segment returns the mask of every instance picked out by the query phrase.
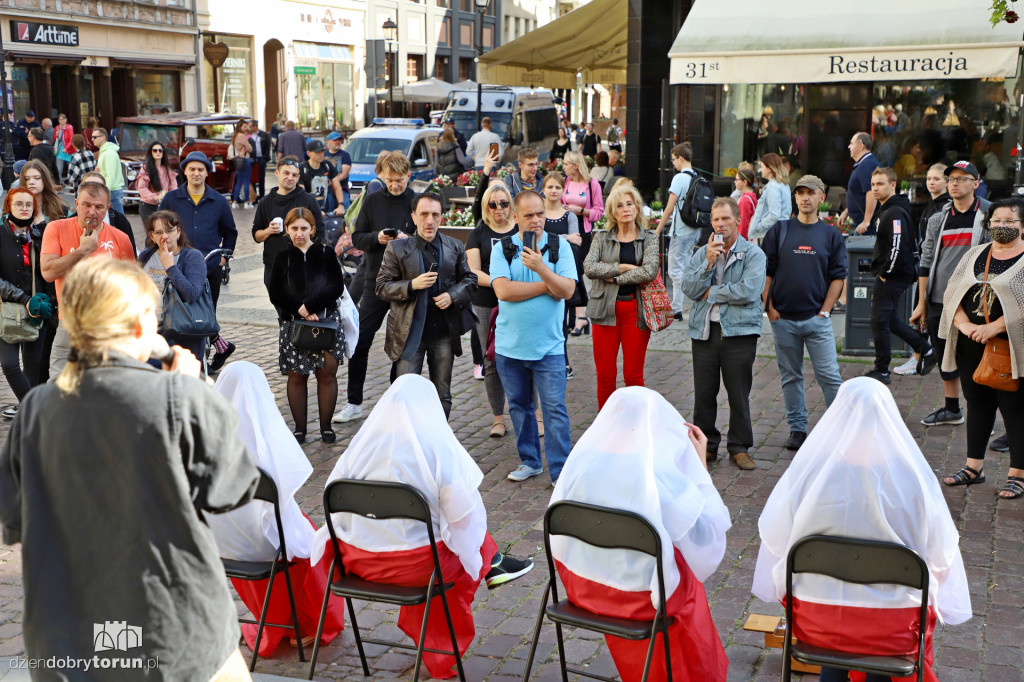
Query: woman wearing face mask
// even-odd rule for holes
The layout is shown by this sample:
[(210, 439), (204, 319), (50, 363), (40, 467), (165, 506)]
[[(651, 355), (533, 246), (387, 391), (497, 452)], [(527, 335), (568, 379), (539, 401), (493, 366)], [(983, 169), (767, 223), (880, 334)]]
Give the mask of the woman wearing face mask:
[(985, 482), (984, 460), (987, 444), (998, 408), (1006, 427), (1010, 450), (1010, 465), (1008, 478), (998, 496), (1003, 499), (1017, 499), (1024, 495), (1024, 385), (1012, 392), (995, 389), (974, 382), (973, 378), (987, 343), (996, 337), (1008, 340), (1013, 378), (1018, 379), (1024, 372), (1024, 315), (1019, 301), (1024, 300), (1024, 241), (1021, 237), (1024, 201), (1016, 197), (993, 202), (985, 223), (994, 243), (975, 246), (963, 256), (949, 280), (944, 298), (944, 308), (938, 336), (948, 339), (941, 367), (945, 372), (959, 370), (962, 391), (967, 403), (967, 457), (965, 466), (959, 471), (942, 479), (947, 486), (973, 485)]
[[(40, 274), (39, 257), (39, 247), (42, 238), (33, 239), (31, 230), (35, 207), (35, 196), (26, 188), (20, 187), (11, 190), (5, 198), (3, 208), (3, 221), (0, 225), (0, 298), (26, 306), (27, 312), (32, 315), (30, 302), (33, 297), (33, 287), (42, 297), (49, 287)], [(45, 338), (40, 337), (33, 341), (18, 343), (8, 343), (0, 339), (0, 365), (10, 387), (20, 403), (29, 390), (40, 382), (40, 369)], [(18, 406), (12, 406), (0, 413), (5, 418), (14, 418)]]

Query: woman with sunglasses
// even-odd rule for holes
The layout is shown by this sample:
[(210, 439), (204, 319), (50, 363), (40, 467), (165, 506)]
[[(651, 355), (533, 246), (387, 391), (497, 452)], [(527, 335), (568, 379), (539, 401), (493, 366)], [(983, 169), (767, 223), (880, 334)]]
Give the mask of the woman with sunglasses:
[(164, 144), (158, 141), (154, 141), (147, 147), (144, 164), (139, 172), (136, 186), (139, 192), (140, 200), (139, 214), (144, 222), (157, 211), (161, 201), (168, 191), (176, 189), (177, 181), (168, 159), (168, 155)]

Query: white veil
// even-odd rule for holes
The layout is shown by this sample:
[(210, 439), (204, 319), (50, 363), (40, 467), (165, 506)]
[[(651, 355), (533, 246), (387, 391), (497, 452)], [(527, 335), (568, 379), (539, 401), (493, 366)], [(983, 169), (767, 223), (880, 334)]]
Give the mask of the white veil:
[[(467, 573), (476, 578), (482, 567), (480, 552), (486, 533), (486, 514), (478, 488), (483, 476), (477, 464), (459, 442), (448, 424), (434, 386), (421, 375), (400, 376), (382, 397), (331, 473), (328, 483), (341, 478), (398, 482), (411, 485), (421, 492), (430, 506), (436, 542), (441, 541), (458, 556)], [(402, 520), (377, 521), (350, 514), (334, 514), (334, 524), (340, 540), (367, 551), (378, 552), (409, 550), (429, 545), (428, 535), (422, 523)], [(329, 537), (326, 523), (317, 533), (313, 550), (313, 564), (319, 561)]]
[[(269, 474), (278, 488), (282, 520), (289, 559), (309, 557), (315, 530), (294, 500), (294, 495), (314, 471), (305, 454), (294, 438), (279, 411), (264, 373), (258, 366), (248, 362), (233, 362), (223, 369), (214, 387), (232, 406), (239, 416), (239, 435), (258, 466)], [(272, 560), (278, 548), (278, 537), (272, 504), (256, 500), (226, 514), (205, 514), (206, 521), (214, 534), (222, 557), (237, 560), (260, 561)]]
[[(958, 624), (971, 618), (971, 606), (965, 572), (958, 545), (958, 535), (937, 480), (905, 424), (889, 389), (871, 378), (857, 378), (843, 383), (835, 400), (805, 442), (771, 494), (759, 520), (761, 543), (752, 589), (754, 595), (765, 602), (777, 602), (785, 596), (785, 570), (787, 553), (795, 542), (806, 535), (826, 534), (902, 543), (919, 553), (931, 571), (930, 600), (944, 623)], [(920, 606), (919, 591), (892, 585), (857, 586), (814, 574), (794, 578), (794, 593), (798, 598), (817, 603), (876, 608), (900, 608)]]
[[(728, 511), (688, 437), (689, 428), (676, 410), (658, 392), (640, 387), (626, 387), (614, 392), (589, 429), (585, 432), (571, 452), (557, 482), (551, 501), (569, 500), (632, 511), (646, 517), (660, 533), (667, 591), (670, 596), (680, 582), (672, 547), (678, 548), (697, 579), (703, 583), (715, 570), (725, 554), (727, 530), (732, 526)], [(563, 536), (552, 536), (552, 555), (578, 576), (625, 591), (650, 591), (655, 608), (659, 602), (654, 558), (637, 552), (596, 548)]]

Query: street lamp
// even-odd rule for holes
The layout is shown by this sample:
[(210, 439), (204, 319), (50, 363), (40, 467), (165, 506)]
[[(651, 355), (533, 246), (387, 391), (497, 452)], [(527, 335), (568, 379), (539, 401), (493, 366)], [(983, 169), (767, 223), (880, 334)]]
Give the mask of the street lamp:
[(2, 97), (2, 105), (0, 105), (0, 115), (2, 115), (2, 157), (3, 167), (0, 179), (5, 190), (9, 190), (14, 180), (14, 156), (11, 135), (11, 124), (9, 114), (13, 113), (8, 107), (7, 75), (5, 66), (6, 54), (3, 47), (2, 36), (0, 36), (0, 97)]
[(391, 60), (391, 43), (397, 40), (398, 26), (396, 22), (389, 17), (382, 26), (382, 30), (384, 34), (387, 46), (388, 64), (389, 100), (388, 113), (389, 117), (393, 115), (393, 85), (397, 69), (397, 64), (392, 65)]
[(479, 69), (480, 58), (483, 54), (483, 28), (484, 16), (489, 4), (489, 0), (475, 0), (475, 6), (479, 15), (479, 19), (477, 47), (477, 66), (476, 75), (478, 86), (477, 124), (476, 129), (481, 131), (482, 125), (482, 80), (480, 76)]

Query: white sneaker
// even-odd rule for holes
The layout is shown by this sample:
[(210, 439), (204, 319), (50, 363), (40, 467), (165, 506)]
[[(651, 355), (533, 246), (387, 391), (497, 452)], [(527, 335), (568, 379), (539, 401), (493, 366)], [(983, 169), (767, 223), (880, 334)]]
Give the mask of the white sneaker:
[(893, 373), (903, 376), (914, 375), (917, 373), (918, 358), (912, 355), (906, 362), (892, 370)]
[(332, 422), (348, 422), (362, 417), (362, 410), (361, 405), (356, 405), (348, 403), (332, 418)]
[(239, 203), (237, 202), (232, 202), (231, 207), (233, 209), (239, 209)]
[(543, 468), (532, 468), (524, 464), (522, 464), (507, 476), (508, 479), (517, 482), (521, 482), (533, 477), (537, 476), (543, 473)]
[(253, 204), (248, 202), (246, 202), (243, 206), (244, 209), (249, 210), (253, 208)]
[(16, 416), (18, 409), (18, 405), (14, 405), (5, 409), (0, 413), (0, 417), (7, 419), (12, 419)]

